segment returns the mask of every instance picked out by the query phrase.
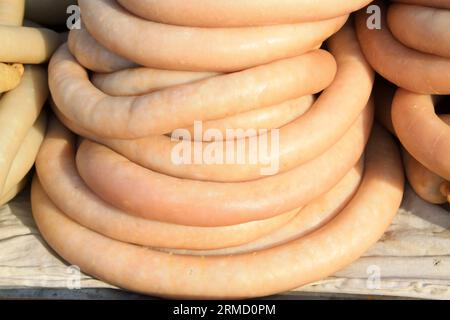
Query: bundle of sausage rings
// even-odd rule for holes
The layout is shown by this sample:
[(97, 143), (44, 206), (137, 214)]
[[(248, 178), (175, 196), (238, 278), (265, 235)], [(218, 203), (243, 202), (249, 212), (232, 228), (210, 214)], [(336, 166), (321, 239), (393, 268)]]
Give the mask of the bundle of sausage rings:
[[(375, 74), (361, 51), (350, 14), (368, 4), (368, 0), (339, 2), (333, 1), (211, 1), (79, 0), (84, 27), (70, 31), (68, 42), (58, 49), (49, 63), (49, 83), (55, 116), (49, 122), (48, 132), (38, 155), (32, 189), (33, 215), (44, 238), (63, 258), (89, 274), (122, 288), (163, 297), (194, 298), (243, 298), (263, 296), (292, 289), (329, 276), (358, 258), (379, 239), (390, 224), (401, 203), (404, 180), (399, 148), (386, 130), (373, 124), (374, 105), (371, 96)], [(274, 171), (266, 170), (266, 162), (246, 161), (254, 156), (250, 147), (266, 140), (278, 152), (268, 152), (264, 159), (276, 164)], [(204, 155), (228, 154), (234, 151), (231, 161), (240, 152), (244, 161), (214, 162)], [(237, 142), (245, 143), (243, 149), (225, 147)], [(174, 160), (174, 149), (187, 151)], [(233, 129), (241, 133), (230, 139), (227, 134)], [(258, 129), (247, 135), (237, 129)], [(196, 152), (206, 157), (197, 161)], [(319, 49), (325, 41), (327, 50)]]
[(29, 21), (24, 22), (25, 0), (0, 0), (0, 144), (0, 207), (12, 199), (26, 185), (28, 172), (32, 167), (45, 133), (47, 119), (44, 111), (41, 111), (49, 92), (48, 88), (46, 67), (39, 65), (46, 62), (54, 51), (61, 43), (59, 35), (54, 31), (40, 27)]
[(387, 5), (380, 1), (373, 3), (381, 8), (381, 28), (371, 30), (366, 27), (366, 13), (362, 12), (357, 16), (358, 35), (362, 49), (373, 68), (385, 78), (398, 87), (390, 95), (388, 90), (382, 90), (381, 94), (388, 98), (379, 105), (382, 122), (398, 137), (403, 146), (403, 160), (408, 180), (418, 195), (430, 203), (441, 204), (450, 202), (450, 102), (447, 97), (450, 93), (450, 39), (449, 35), (450, 25), (450, 2), (438, 0), (400, 0)]

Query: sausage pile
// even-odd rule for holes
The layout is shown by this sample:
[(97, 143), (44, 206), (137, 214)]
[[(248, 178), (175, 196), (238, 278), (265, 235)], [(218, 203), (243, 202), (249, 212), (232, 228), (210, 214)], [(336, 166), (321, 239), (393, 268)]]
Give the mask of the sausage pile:
[[(68, 42), (58, 49), (49, 63), (49, 81), (54, 113), (36, 162), (37, 174), (32, 185), (32, 204), (34, 217), (46, 241), (65, 259), (89, 274), (123, 288), (153, 295), (188, 298), (244, 298), (268, 295), (298, 287), (331, 275), (359, 257), (382, 236), (400, 205), (403, 193), (403, 174), (399, 150), (390, 135), (378, 126), (373, 127), (373, 102), (370, 98), (375, 75), (361, 52), (349, 13), (366, 5), (368, 0), (339, 2), (331, 0), (318, 2), (298, 0), (230, 1), (187, 1), (79, 0), (84, 28), (70, 31)], [(241, 151), (244, 161), (221, 163), (197, 162), (195, 154), (228, 153), (227, 144), (238, 141), (246, 143)], [(279, 147), (266, 158), (277, 165), (275, 172), (266, 172), (266, 163), (246, 161), (254, 156), (250, 147), (264, 139)], [(230, 140), (225, 134), (231, 129), (258, 129), (252, 134), (239, 133)], [(173, 151), (179, 147), (195, 151), (174, 162)], [(189, 139), (174, 139), (180, 132), (192, 134)], [(213, 131), (224, 139), (207, 137)], [(318, 48), (329, 38), (326, 51)], [(196, 125), (202, 123), (199, 135)]]
[(383, 122), (397, 135), (404, 148), (403, 152), (404, 164), (409, 181), (418, 195), (428, 202), (439, 204), (450, 202), (450, 105), (448, 99), (450, 92), (450, 35), (450, 1), (432, 0), (399, 0), (387, 6), (381, 1), (375, 2), (381, 9), (381, 28), (371, 30), (366, 27), (367, 14), (363, 11), (358, 14), (356, 20), (358, 37), (367, 59), (375, 70), (398, 87), (391, 100), (387, 99), (380, 105)]
[(60, 44), (59, 35), (53, 31), (35, 26), (32, 22), (25, 21), (25, 27), (23, 23), (25, 4), (24, 0), (0, 0), (0, 37), (1, 41), (0, 50), (0, 207), (12, 199), (25, 185), (27, 180), (26, 175), (32, 167), (45, 133), (47, 119), (44, 111), (41, 111), (49, 92), (45, 67), (38, 65), (47, 61), (53, 52)]

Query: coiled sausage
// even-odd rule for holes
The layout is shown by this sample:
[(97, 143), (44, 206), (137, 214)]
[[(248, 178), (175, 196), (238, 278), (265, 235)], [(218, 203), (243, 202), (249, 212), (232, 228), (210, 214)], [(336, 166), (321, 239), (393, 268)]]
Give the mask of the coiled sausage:
[(159, 69), (193, 71), (234, 72), (279, 60), (300, 55), (311, 50), (340, 29), (347, 19), (348, 15), (322, 21), (292, 25), (282, 25), (258, 27), (219, 29), (182, 27), (162, 24), (144, 20), (134, 16), (126, 11), (113, 0), (79, 0), (79, 4), (83, 14), (83, 20), (89, 33), (100, 43), (110, 50), (140, 65)]
[(418, 94), (399, 88), (397, 91), (392, 104), (392, 119), (394, 127), (398, 137), (404, 146), (412, 156), (430, 170), (449, 181), (450, 179), (450, 127), (436, 115), (433, 102), (432, 96)]
[(328, 224), (307, 236), (283, 245), (256, 253), (232, 256), (202, 257), (172, 255), (151, 250), (143, 247), (122, 243), (100, 235), (84, 227), (69, 219), (53, 205), (40, 186), (38, 180), (34, 180), (32, 191), (32, 206), (34, 218), (43, 236), (50, 246), (66, 260), (80, 267), (85, 272), (122, 288), (147, 294), (180, 298), (244, 298), (264, 296), (292, 289), (326, 277), (343, 268), (359, 257), (380, 238), (393, 219), (402, 200), (404, 178), (401, 168), (401, 161), (398, 149), (394, 142), (385, 132), (376, 129), (367, 150), (365, 176), (357, 194), (339, 215)]
[(389, 28), (398, 41), (409, 47), (419, 51), (440, 56), (445, 57), (450, 59), (450, 10), (439, 9), (412, 5), (397, 4), (393, 4), (389, 7), (387, 19)]
[(46, 99), (48, 95), (47, 79), (47, 75), (44, 69), (40, 66), (26, 66), (25, 71), (20, 84), (17, 88), (3, 95), (0, 101), (0, 195), (4, 191), (3, 188), (12, 163), (19, 149), (22, 142), (30, 128), (32, 127), (39, 115)]
[(107, 74), (101, 73), (95, 73), (91, 79), (92, 83), (99, 89), (105, 93), (112, 96), (133, 96), (147, 94), (174, 86), (193, 82), (213, 77), (219, 74), (211, 72), (195, 72), (181, 71), (163, 70), (148, 68), (132, 68), (118, 71)]
[[(271, 131), (263, 136), (254, 136), (243, 141), (244, 146), (239, 146), (235, 143), (234, 149), (245, 148), (243, 153), (244, 163), (210, 164), (200, 164), (194, 161), (195, 153), (190, 154), (192, 158), (189, 163), (177, 164), (172, 159), (173, 151), (177, 145), (183, 144), (183, 149), (194, 150), (201, 150), (201, 155), (206, 154), (206, 150), (220, 150), (225, 154), (227, 147), (222, 141), (207, 143), (192, 143), (188, 141), (180, 142), (165, 136), (153, 136), (131, 141), (116, 139), (112, 140), (102, 139), (98, 141), (106, 145), (127, 158), (147, 168), (170, 175), (182, 178), (210, 181), (227, 182), (247, 181), (257, 179), (267, 174), (263, 168), (267, 167), (269, 163), (278, 163), (279, 169), (268, 174), (284, 172), (315, 158), (324, 152), (340, 139), (355, 121), (367, 104), (371, 93), (374, 79), (374, 73), (362, 54), (353, 29), (349, 23), (343, 29), (330, 39), (329, 46), (338, 64), (338, 70), (334, 81), (319, 97), (311, 110), (296, 120), (282, 127), (279, 132), (279, 137), (273, 137)], [(279, 146), (276, 150), (268, 150), (267, 161), (251, 162), (251, 158), (254, 154), (250, 147), (259, 143), (263, 138), (269, 147), (275, 138)], [(239, 153), (236, 149), (234, 154)]]
[(319, 92), (328, 86), (333, 80), (336, 70), (336, 63), (332, 55), (323, 50), (316, 50), (298, 57), (279, 61), (232, 74), (223, 75), (137, 97), (109, 97), (93, 86), (89, 80), (86, 70), (78, 64), (68, 50), (66, 46), (62, 46), (53, 56), (49, 65), (49, 84), (53, 99), (61, 112), (71, 121), (100, 137), (124, 139), (138, 138), (154, 134), (165, 134), (175, 129), (193, 125), (194, 120), (214, 120), (250, 110), (273, 105), (302, 96)]
[(126, 242), (153, 247), (201, 249), (214, 249), (246, 243), (270, 233), (285, 224), (292, 219), (299, 209), (275, 217), (271, 219), (226, 227), (210, 228), (192, 227), (165, 223), (137, 218), (129, 215), (103, 201), (90, 190), (79, 176), (75, 164), (75, 136), (69, 133), (57, 120), (53, 119), (50, 123), (48, 133), (39, 153), (36, 163), (37, 173), (44, 189), (54, 203), (66, 213), (73, 220), (93, 230), (111, 238)]
[(450, 74), (450, 59), (424, 53), (408, 48), (395, 39), (389, 30), (386, 19), (387, 8), (383, 2), (375, 0), (374, 4), (380, 7), (382, 12), (381, 29), (368, 29), (367, 24), (368, 15), (362, 9), (356, 16), (356, 24), (358, 37), (363, 51), (367, 59), (374, 69), (385, 78), (399, 86), (410, 91), (426, 94), (450, 94), (450, 81), (448, 81), (448, 74)]
[(204, 226), (218, 226), (229, 225), (264, 219), (301, 207), (332, 188), (356, 164), (362, 153), (371, 128), (373, 117), (373, 108), (367, 108), (364, 112), (340, 141), (318, 158), (288, 172), (249, 182), (233, 183), (225, 183), (198, 181), (175, 178), (146, 169), (135, 164), (106, 147), (86, 140), (82, 142), (77, 153), (77, 167), (80, 175), (89, 187), (103, 199), (131, 214), (149, 219), (185, 225)]
[(147, 0), (117, 0), (121, 5), (131, 12), (148, 20), (176, 25), (203, 27), (234, 27), (267, 25), (293, 23), (324, 20), (353, 12), (368, 4), (370, 0), (348, 0), (344, 2), (333, 0), (310, 1), (306, 0), (293, 0), (283, 1), (271, 0), (231, 1), (215, 0), (211, 3), (200, 0), (196, 0), (187, 2), (182, 0), (167, 0), (163, 1)]
[(157, 249), (166, 252), (170, 252), (174, 254), (182, 254), (207, 256), (214, 255), (232, 255), (245, 253), (249, 253), (275, 247), (303, 237), (315, 231), (329, 222), (338, 215), (352, 199), (356, 192), (362, 180), (363, 176), (364, 159), (362, 157), (358, 164), (335, 186), (325, 194), (319, 197), (301, 209), (295, 217), (282, 227), (263, 237), (249, 243), (238, 246), (214, 250), (178, 250), (162, 248)]
[(87, 30), (84, 27), (80, 29), (74, 29), (69, 32), (68, 41), (68, 46), (71, 53), (82, 66), (88, 69), (96, 72), (107, 73), (122, 70), (127, 68), (131, 68), (136, 66), (134, 63), (127, 60), (108, 50), (101, 45), (89, 34)]

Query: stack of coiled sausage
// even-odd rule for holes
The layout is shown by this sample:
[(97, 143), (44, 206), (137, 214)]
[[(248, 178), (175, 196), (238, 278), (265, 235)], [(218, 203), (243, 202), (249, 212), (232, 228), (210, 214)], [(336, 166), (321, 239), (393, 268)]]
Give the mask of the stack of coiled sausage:
[[(79, 0), (85, 29), (71, 31), (68, 43), (56, 52), (49, 65), (49, 82), (57, 118), (51, 120), (46, 138), (37, 159), (37, 173), (32, 190), (33, 214), (44, 237), (60, 255), (86, 272), (106, 281), (131, 290), (162, 296), (200, 298), (238, 298), (262, 296), (291, 289), (328, 276), (361, 256), (385, 231), (399, 207), (403, 193), (403, 175), (399, 151), (390, 136), (377, 126), (370, 138), (373, 116), (371, 96), (374, 74), (361, 52), (351, 20), (336, 34), (345, 23), (350, 12), (364, 6), (368, 1), (327, 2), (257, 0), (243, 3), (223, 1), (181, 1)], [(279, 129), (279, 151), (270, 155), (279, 165), (279, 171), (270, 175), (261, 174), (262, 165), (248, 162), (232, 164), (177, 164), (171, 160), (171, 151), (177, 144), (166, 135), (183, 128), (190, 132), (195, 121), (204, 121), (203, 127), (223, 132), (232, 127)], [(193, 150), (217, 149), (218, 142), (196, 137), (181, 142)], [(262, 135), (240, 136), (249, 145)], [(328, 51), (318, 49), (329, 36)], [(244, 158), (251, 158), (250, 149), (244, 149)]]
[(48, 96), (47, 74), (44, 67), (37, 65), (46, 62), (55, 49), (60, 45), (60, 39), (58, 34), (50, 30), (39, 27), (30, 22), (23, 23), (25, 5), (24, 0), (0, 0), (0, 156), (0, 207), (11, 199), (25, 186), (27, 173), (33, 165), (40, 145), (44, 137), (46, 125), (46, 115), (41, 110)]
[[(403, 145), (404, 164), (409, 181), (416, 192), (424, 199), (432, 203), (440, 204), (450, 202), (450, 105), (447, 99), (450, 94), (450, 2), (443, 0), (399, 0), (387, 7), (382, 1), (375, 2), (381, 9), (381, 29), (369, 30), (366, 25), (367, 15), (362, 10), (357, 19), (358, 35), (362, 49), (373, 68), (384, 77), (398, 87), (391, 102), (387, 101), (378, 107), (385, 109), (385, 123), (391, 127)], [(440, 115), (434, 108), (441, 104)]]

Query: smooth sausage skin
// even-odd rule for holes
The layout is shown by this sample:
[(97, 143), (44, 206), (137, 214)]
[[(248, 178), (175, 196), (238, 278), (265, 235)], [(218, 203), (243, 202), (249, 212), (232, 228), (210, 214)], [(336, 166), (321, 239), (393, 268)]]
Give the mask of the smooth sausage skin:
[(450, 83), (448, 76), (450, 73), (450, 59), (445, 58), (421, 52), (408, 48), (395, 39), (388, 27), (386, 19), (387, 11), (386, 5), (381, 1), (376, 1), (373, 3), (381, 8), (381, 29), (369, 29), (367, 26), (367, 21), (369, 17), (365, 10), (361, 10), (356, 16), (356, 28), (361, 47), (368, 61), (376, 71), (391, 82), (410, 91), (425, 94), (450, 94)]
[(178, 85), (191, 83), (197, 81), (213, 77), (220, 74), (212, 72), (196, 72), (182, 71), (164, 70), (140, 67), (129, 68), (114, 72), (108, 73), (94, 73), (91, 79), (92, 83), (100, 90), (105, 93), (112, 96), (134, 96), (147, 94), (174, 86)]
[(47, 122), (47, 114), (43, 110), (33, 125), (28, 131), (25, 137), (21, 143), (12, 163), (3, 187), (4, 191), (11, 190), (15, 185), (19, 185), (20, 183), (25, 177), (33, 166), (37, 155), (46, 132)]
[(251, 110), (270, 106), (303, 96), (320, 92), (332, 82), (336, 73), (336, 62), (331, 54), (323, 50), (315, 50), (298, 57), (282, 60), (243, 71), (219, 76), (171, 88), (141, 96), (123, 97), (112, 97), (105, 94), (92, 85), (86, 71), (69, 52), (67, 45), (63, 45), (53, 56), (49, 65), (49, 84), (53, 99), (63, 115), (78, 125), (100, 137), (123, 139), (130, 139), (168, 133), (175, 129), (191, 126), (195, 120), (214, 120)]
[(140, 65), (148, 67), (167, 70), (194, 71), (235, 72), (275, 61), (300, 55), (312, 50), (340, 29), (346, 22), (348, 15), (337, 17), (327, 20), (297, 24), (239, 28), (200, 28), (184, 27), (162, 24), (144, 20), (133, 15), (124, 9), (113, 0), (79, 0), (79, 4), (83, 14), (83, 20), (89, 33), (101, 44), (111, 51)]
[(432, 96), (414, 93), (400, 88), (397, 91), (392, 104), (392, 119), (396, 133), (406, 150), (417, 160), (430, 170), (445, 179), (450, 181), (450, 126), (438, 117), (435, 112)]
[[(367, 104), (371, 94), (374, 78), (374, 73), (361, 51), (352, 25), (348, 24), (329, 40), (329, 47), (337, 62), (337, 73), (333, 83), (321, 93), (314, 105), (306, 114), (280, 128), (278, 141), (279, 145), (277, 152), (273, 152), (268, 155), (271, 163), (279, 163), (279, 169), (276, 173), (285, 172), (314, 159), (326, 151), (344, 135), (362, 112)], [(248, 146), (257, 144), (259, 139), (267, 139), (268, 145), (272, 145), (272, 135), (269, 133), (263, 136), (254, 136), (245, 140), (245, 164), (196, 164), (192, 158), (191, 164), (176, 165), (172, 160), (172, 152), (179, 143), (165, 136), (153, 136), (131, 141), (120, 139), (102, 139), (98, 141), (134, 162), (147, 168), (176, 177), (206, 181), (227, 182), (238, 182), (254, 180), (265, 177), (262, 170), (268, 164), (260, 162), (254, 165), (250, 160), (253, 153)], [(202, 150), (202, 155), (208, 150), (226, 149), (225, 145), (220, 142), (202, 143), (192, 143), (188, 141), (182, 143), (191, 150)]]
[(428, 202), (435, 204), (443, 204), (447, 202), (447, 193), (444, 193), (444, 188), (448, 185), (448, 181), (445, 180), (429, 170), (416, 160), (403, 148), (403, 162), (408, 180), (415, 192), (423, 199)]
[(423, 52), (440, 56), (450, 59), (450, 10), (432, 8), (420, 6), (399, 4), (393, 4), (389, 7), (387, 20), (389, 27), (396, 39), (403, 43), (407, 47)]
[(0, 25), (19, 26), (23, 24), (24, 13), (25, 9), (25, 0), (0, 0)]
[(36, 167), (38, 176), (43, 188), (58, 208), (64, 211), (68, 217), (92, 230), (111, 238), (121, 241), (151, 247), (161, 247), (185, 249), (208, 250), (238, 245), (252, 241), (270, 233), (286, 224), (296, 215), (299, 209), (265, 220), (226, 227), (209, 228), (193, 227), (171, 224), (137, 218), (127, 214), (103, 201), (90, 190), (79, 176), (75, 164), (75, 147), (76, 137), (60, 124), (56, 119), (51, 119), (48, 133), (36, 160)]
[(226, 183), (199, 181), (175, 178), (143, 168), (104, 146), (87, 140), (82, 141), (77, 153), (77, 167), (81, 177), (91, 189), (106, 201), (131, 214), (149, 219), (185, 225), (204, 226), (219, 226), (236, 224), (269, 218), (305, 205), (330, 189), (343, 178), (348, 171), (355, 165), (362, 155), (373, 122), (373, 106), (369, 106), (340, 141), (323, 154), (312, 161), (287, 172), (253, 181), (233, 183)]
[(1, 97), (0, 104), (0, 193), (8, 191), (3, 189), (9, 172), (15, 157), (24, 139), (38, 117), (48, 96), (48, 89), (46, 80), (47, 75), (44, 69), (40, 66), (35, 66), (31, 65), (25, 67), (25, 71), (19, 86), (5, 94)]
[(261, 238), (243, 245), (214, 250), (181, 250), (162, 248), (157, 249), (164, 252), (170, 252), (176, 254), (208, 256), (213, 255), (232, 255), (245, 253), (249, 253), (275, 247), (303, 237), (311, 233), (324, 226), (339, 214), (347, 205), (355, 195), (363, 178), (364, 164), (363, 156), (358, 164), (335, 186), (325, 194), (316, 199), (307, 205), (298, 212), (295, 217), (282, 227)]
[(129, 11), (148, 20), (169, 24), (199, 27), (234, 27), (282, 24), (322, 20), (348, 14), (359, 9), (368, 4), (371, 0), (348, 0), (344, 1), (332, 0), (311, 1), (307, 0), (263, 0), (237, 1), (215, 0), (211, 2), (200, 0), (166, 0), (162, 1), (152, 0), (118, 0), (119, 3)]
[(320, 229), (302, 238), (277, 247), (249, 254), (230, 256), (204, 257), (171, 255), (146, 248), (116, 241), (89, 230), (66, 217), (50, 200), (40, 186), (38, 180), (34, 180), (32, 191), (32, 204), (33, 214), (39, 229), (50, 246), (66, 260), (81, 267), (84, 272), (117, 286), (133, 291), (154, 295), (176, 298), (244, 298), (265, 296), (293, 289), (324, 278), (340, 270), (358, 258), (379, 239), (390, 224), (402, 201), (404, 180), (398, 148), (388, 134), (377, 127), (367, 149), (365, 176), (359, 190), (352, 200), (337, 217)]
[(59, 34), (52, 30), (44, 28), (25, 27), (2, 25), (0, 23), (0, 38), (2, 41), (2, 45), (0, 45), (0, 61), (10, 63), (39, 64), (47, 62), (50, 58), (56, 49), (60, 46), (62, 38)]
[(97, 42), (88, 32), (84, 27), (80, 29), (74, 29), (69, 32), (68, 41), (68, 46), (71, 53), (82, 66), (94, 72), (107, 73), (113, 72), (129, 68), (136, 67), (136, 64), (127, 60), (108, 50)]

